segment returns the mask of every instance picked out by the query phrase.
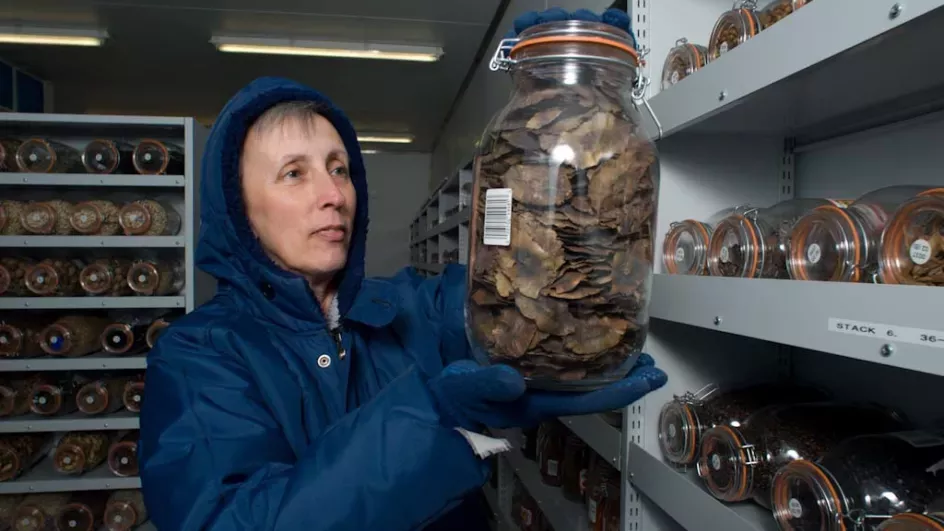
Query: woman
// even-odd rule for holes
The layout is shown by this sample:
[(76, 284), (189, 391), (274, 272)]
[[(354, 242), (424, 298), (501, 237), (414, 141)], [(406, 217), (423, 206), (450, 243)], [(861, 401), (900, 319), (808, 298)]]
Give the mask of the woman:
[(561, 395), (526, 390), (521, 376), (508, 366), (480, 367), (470, 360), (463, 327), (464, 272), (460, 266), (449, 266), (442, 276), (424, 281), (406, 271), (393, 279), (364, 279), (364, 260), (367, 225), (367, 181), (355, 132), (344, 114), (319, 93), (287, 80), (265, 77), (242, 89), (224, 108), (210, 136), (203, 161), (199, 266), (220, 280), (217, 297), (170, 326), (150, 355), (139, 452), (146, 505), (157, 528), (168, 531), (485, 529), (481, 509), (468, 501), (488, 477), (488, 469), (461, 430), (529, 425), (554, 416), (588, 413), (625, 406), (666, 381), (647, 356), (624, 381), (597, 392)]

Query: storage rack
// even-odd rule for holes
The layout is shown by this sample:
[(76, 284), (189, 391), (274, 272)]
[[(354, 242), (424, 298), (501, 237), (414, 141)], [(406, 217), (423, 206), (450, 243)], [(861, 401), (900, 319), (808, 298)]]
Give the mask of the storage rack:
[[(171, 310), (188, 312), (212, 295), (216, 283), (194, 268), (194, 252), (198, 230), (199, 163), (208, 131), (191, 118), (7, 113), (0, 115), (0, 136), (50, 138), (80, 150), (91, 140), (98, 138), (118, 139), (133, 143), (143, 138), (153, 138), (179, 146), (184, 150), (184, 170), (182, 175), (127, 175), (0, 173), (0, 182), (5, 198), (27, 200), (54, 192), (63, 199), (95, 199), (97, 194), (124, 198), (157, 197), (168, 201), (181, 216), (181, 229), (177, 235), (168, 236), (0, 236), (0, 247), (5, 255), (55, 253), (61, 256), (82, 256), (89, 252), (102, 255), (101, 249), (114, 249), (113, 254), (128, 257), (161, 257), (182, 260), (185, 277), (183, 292), (176, 296), (76, 297), (0, 297), (0, 315), (35, 310), (117, 310), (129, 312)], [(53, 470), (48, 456), (18, 479), (0, 483), (0, 494), (105, 490), (140, 488), (140, 479), (136, 477), (115, 477), (104, 464), (82, 476), (64, 476)], [(107, 415), (90, 417), (78, 413), (48, 418), (29, 415), (0, 420), (0, 433), (37, 432), (64, 432), (78, 430), (100, 430), (119, 431), (139, 429), (139, 420), (136, 414), (121, 410)], [(137, 372), (146, 369), (146, 355), (116, 356), (92, 354), (77, 358), (28, 358), (0, 360), (0, 372), (117, 371)], [(154, 529), (149, 523), (139, 529)]]
[(425, 275), (441, 273), (448, 260), (463, 264), (467, 262), (468, 244), (468, 231), (471, 208), (470, 200), (472, 176), (470, 164), (446, 177), (424, 203), (412, 220), (410, 231), (410, 255), (411, 265)]
[[(664, 58), (680, 37), (705, 46), (718, 15), (732, 8), (729, 0), (633, 0), (629, 6), (638, 45), (649, 50), (644, 74), (653, 81), (646, 96), (656, 118), (641, 109), (646, 130), (659, 139), (660, 183), (655, 249), (657, 262), (650, 308), (650, 331), (646, 349), (669, 375), (668, 385), (625, 409), (621, 432), (592, 416), (569, 423), (572, 430), (622, 470), (622, 530), (627, 531), (725, 530), (757, 531), (778, 529), (769, 511), (750, 503), (724, 504), (708, 494), (692, 470), (679, 469), (663, 459), (659, 446), (657, 421), (661, 407), (675, 396), (714, 383), (722, 386), (779, 379), (826, 388), (842, 399), (879, 402), (901, 409), (915, 422), (926, 425), (940, 420), (944, 345), (848, 335), (829, 331), (830, 318), (944, 332), (944, 289), (924, 287), (664, 275), (660, 257), (664, 236), (673, 220), (704, 219), (725, 208), (741, 204), (764, 206), (795, 197), (855, 198), (873, 189), (899, 184), (944, 185), (944, 155), (939, 148), (944, 131), (944, 71), (926, 65), (926, 51), (937, 44), (944, 25), (944, 3), (939, 0), (896, 1), (815, 0), (663, 92), (658, 88)], [(513, 451), (501, 458), (495, 513), (507, 516), (510, 475), (517, 473), (557, 530), (570, 529), (576, 512), (538, 481)], [(517, 433), (501, 432), (515, 442)]]

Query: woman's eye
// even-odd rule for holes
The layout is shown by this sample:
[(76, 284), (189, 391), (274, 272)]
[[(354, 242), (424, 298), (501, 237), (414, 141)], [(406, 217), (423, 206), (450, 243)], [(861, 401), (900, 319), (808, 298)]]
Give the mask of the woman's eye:
[(331, 171), (331, 174), (337, 176), (341, 176), (345, 177), (348, 176), (348, 172), (347, 168), (343, 166), (339, 166)]
[(299, 170), (289, 170), (283, 174), (283, 177), (287, 179), (294, 179), (300, 177), (300, 173)]

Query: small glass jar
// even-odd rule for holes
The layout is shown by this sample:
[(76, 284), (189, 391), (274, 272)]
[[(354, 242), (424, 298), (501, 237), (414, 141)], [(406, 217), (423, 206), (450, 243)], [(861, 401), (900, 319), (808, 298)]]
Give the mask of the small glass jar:
[(588, 447), (584, 441), (569, 431), (565, 436), (564, 455), (561, 465), (561, 489), (564, 497), (573, 501), (583, 501), (585, 484), (588, 462)]
[(145, 139), (140, 141), (134, 150), (133, 157), (134, 167), (139, 174), (156, 175), (160, 174), (183, 175), (184, 171), (184, 152), (179, 146), (153, 139)]
[(16, 172), (18, 169), (16, 161), (16, 153), (22, 142), (18, 139), (10, 138), (0, 138), (0, 172)]
[(79, 273), (86, 265), (79, 260), (73, 259), (69, 260), (63, 259), (45, 259), (29, 268), (25, 275), (25, 284), (32, 294), (40, 296), (71, 296), (80, 293)]
[(136, 174), (133, 162), (134, 147), (128, 143), (104, 139), (96, 139), (87, 144), (82, 154), (82, 162), (87, 172), (95, 174)]
[(127, 280), (130, 287), (137, 295), (156, 296), (172, 295), (178, 293), (184, 288), (184, 272), (182, 263), (175, 261), (140, 260), (135, 262), (128, 271)]
[(708, 49), (700, 45), (689, 43), (687, 39), (683, 38), (676, 41), (676, 46), (669, 51), (663, 67), (662, 84), (662, 90), (668, 89), (707, 64)]
[(51, 200), (40, 202), (29, 202), (23, 208), (20, 214), (20, 221), (25, 233), (37, 235), (69, 235), (73, 231), (70, 219), (73, 211), (73, 205), (65, 201), (59, 200)]
[(0, 260), (0, 296), (23, 297), (33, 295), (26, 283), (26, 272), (36, 263), (29, 258), (7, 257), (2, 257)]
[(127, 281), (127, 276), (132, 261), (123, 259), (97, 259), (82, 269), (79, 276), (80, 285), (85, 294), (95, 296), (124, 296), (132, 294), (132, 290)]
[(118, 411), (123, 405), (122, 398), (126, 381), (122, 378), (112, 377), (108, 378), (99, 378), (86, 383), (80, 387), (76, 394), (76, 405), (78, 410), (87, 415), (99, 415)]
[(0, 482), (13, 480), (30, 469), (41, 459), (48, 446), (49, 434), (12, 434), (0, 436)]
[(707, 430), (720, 425), (739, 425), (747, 422), (752, 415), (770, 406), (825, 400), (827, 394), (814, 388), (775, 383), (767, 383), (722, 391), (716, 386), (710, 385), (696, 392), (677, 396), (663, 406), (659, 416), (659, 443), (664, 457), (669, 461), (678, 465), (689, 465), (697, 461), (702, 436)]
[(56, 356), (75, 357), (84, 356), (97, 351), (101, 344), (100, 337), (106, 326), (111, 323), (108, 319), (95, 316), (81, 315), (67, 315), (60, 318), (40, 332), (40, 344), (43, 350), (48, 354)]
[(561, 464), (564, 458), (564, 440), (566, 433), (565, 428), (556, 422), (543, 423), (539, 433), (540, 457), (539, 465), (543, 482), (548, 485), (560, 487), (562, 483)]
[(104, 330), (101, 337), (101, 346), (106, 353), (113, 355), (133, 355), (143, 353), (149, 349), (147, 342), (147, 332), (152, 323), (146, 316), (128, 315), (108, 325)]
[(25, 207), (23, 202), (12, 200), (2, 199), (0, 202), (0, 235), (17, 235), (24, 234), (25, 230), (22, 223), (21, 214)]
[(56, 529), (60, 531), (97, 531), (103, 525), (105, 509), (110, 493), (106, 491), (85, 491), (73, 493), (71, 501), (56, 514)]
[(827, 199), (791, 199), (763, 209), (754, 209), (729, 215), (717, 224), (709, 245), (708, 260), (709, 272), (714, 276), (782, 279), (789, 278), (787, 259), (791, 231), (797, 220), (815, 208), (826, 205), (845, 207), (849, 202)]
[(181, 230), (181, 217), (171, 204), (164, 201), (145, 199), (132, 202), (123, 206), (119, 213), (119, 222), (126, 235), (143, 236), (175, 235)]
[(107, 531), (130, 531), (147, 521), (148, 517), (147, 509), (144, 503), (142, 492), (138, 490), (119, 490), (112, 493), (106, 505), (104, 521)]
[(33, 386), (31, 400), (31, 411), (35, 414), (48, 417), (64, 415), (75, 411), (75, 392), (79, 382), (67, 376), (40, 376)]
[(882, 237), (880, 256), (880, 278), (883, 283), (934, 286), (944, 286), (944, 187), (923, 192), (900, 207), (889, 222)]
[(798, 220), (790, 235), (790, 253), (787, 265), (791, 278), (798, 280), (839, 281), (846, 282), (871, 282), (877, 279), (880, 246), (883, 231), (897, 208), (927, 188), (917, 186), (894, 186), (873, 191), (861, 197), (846, 207), (829, 204), (817, 207)]
[(724, 54), (757, 35), (763, 28), (756, 9), (757, 5), (754, 0), (740, 0), (734, 4), (733, 9), (722, 14), (717, 21), (712, 31), (708, 49), (709, 61), (715, 60)]
[(719, 499), (731, 502), (751, 499), (767, 508), (771, 507), (771, 483), (778, 469), (797, 459), (815, 460), (824, 455), (843, 440), (858, 435), (906, 430), (910, 426), (894, 412), (866, 405), (827, 403), (806, 403), (767, 409), (740, 426), (720, 425), (705, 432), (702, 438), (701, 454), (697, 462), (697, 470), (712, 495)]
[(0, 358), (25, 358), (45, 355), (39, 343), (39, 332), (48, 325), (48, 320), (41, 317), (29, 316), (27, 317), (20, 317), (0, 322)]
[(84, 173), (80, 154), (78, 150), (70, 146), (57, 142), (40, 138), (32, 138), (23, 142), (19, 147), (16, 154), (16, 159), (19, 171), (33, 173)]
[(74, 206), (70, 218), (70, 223), (75, 233), (86, 235), (101, 235), (105, 236), (118, 234), (121, 229), (118, 216), (119, 208), (113, 201), (104, 200), (94, 200), (78, 203)]
[(32, 396), (32, 389), (36, 379), (35, 377), (27, 377), (23, 376), (0, 383), (0, 417), (14, 417), (24, 415), (30, 412), (30, 407)]
[(128, 411), (137, 413), (140, 412), (144, 399), (145, 381), (143, 374), (134, 377), (126, 381), (122, 397), (122, 401), (125, 407)]
[(902, 513), (924, 513), (937, 497), (944, 495), (944, 477), (931, 472), (944, 465), (944, 438), (939, 434), (924, 432), (903, 432), (881, 435), (870, 435), (851, 438), (841, 443), (817, 460), (794, 460), (779, 470), (774, 478), (772, 497), (774, 515), (781, 529), (787, 531), (814, 529), (826, 531), (845, 531), (849, 529), (875, 530), (881, 522), (891, 515)]
[(139, 431), (133, 431), (125, 434), (116, 442), (112, 444), (108, 452), (108, 464), (109, 468), (114, 475), (120, 477), (138, 476), (138, 460), (137, 455)]
[(72, 497), (71, 493), (45, 493), (28, 495), (16, 509), (12, 527), (16, 531), (56, 531), (55, 519), (61, 509), (67, 505)]
[(70, 432), (63, 436), (56, 448), (53, 456), (54, 466), (57, 471), (63, 474), (80, 475), (95, 468), (104, 462), (108, 455), (108, 450), (110, 439), (110, 432)]
[(716, 225), (722, 220), (739, 211), (747, 212), (752, 209), (746, 207), (725, 209), (713, 215), (705, 221), (690, 219), (672, 223), (665, 237), (662, 256), (665, 271), (669, 274), (702, 275), (708, 275), (707, 259), (710, 239)]
[(809, 0), (774, 0), (758, 12), (758, 15), (763, 29), (766, 29), (781, 20), (806, 4)]

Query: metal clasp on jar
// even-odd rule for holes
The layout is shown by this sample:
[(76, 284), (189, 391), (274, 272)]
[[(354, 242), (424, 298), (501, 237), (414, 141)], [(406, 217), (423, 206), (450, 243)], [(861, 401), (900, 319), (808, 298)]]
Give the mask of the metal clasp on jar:
[(748, 466), (757, 466), (760, 462), (757, 457), (757, 453), (753, 444), (747, 444), (740, 447), (744, 451), (745, 459), (744, 464)]
[(718, 385), (713, 383), (709, 383), (700, 389), (694, 392), (687, 392), (677, 398), (680, 402), (687, 403), (697, 403), (705, 401), (718, 392), (720, 389)]
[(521, 41), (517, 38), (511, 38), (509, 39), (502, 39), (499, 43), (494, 53), (489, 65), (491, 71), (509, 71), (517, 61), (510, 58), (510, 53), (514, 46)]

